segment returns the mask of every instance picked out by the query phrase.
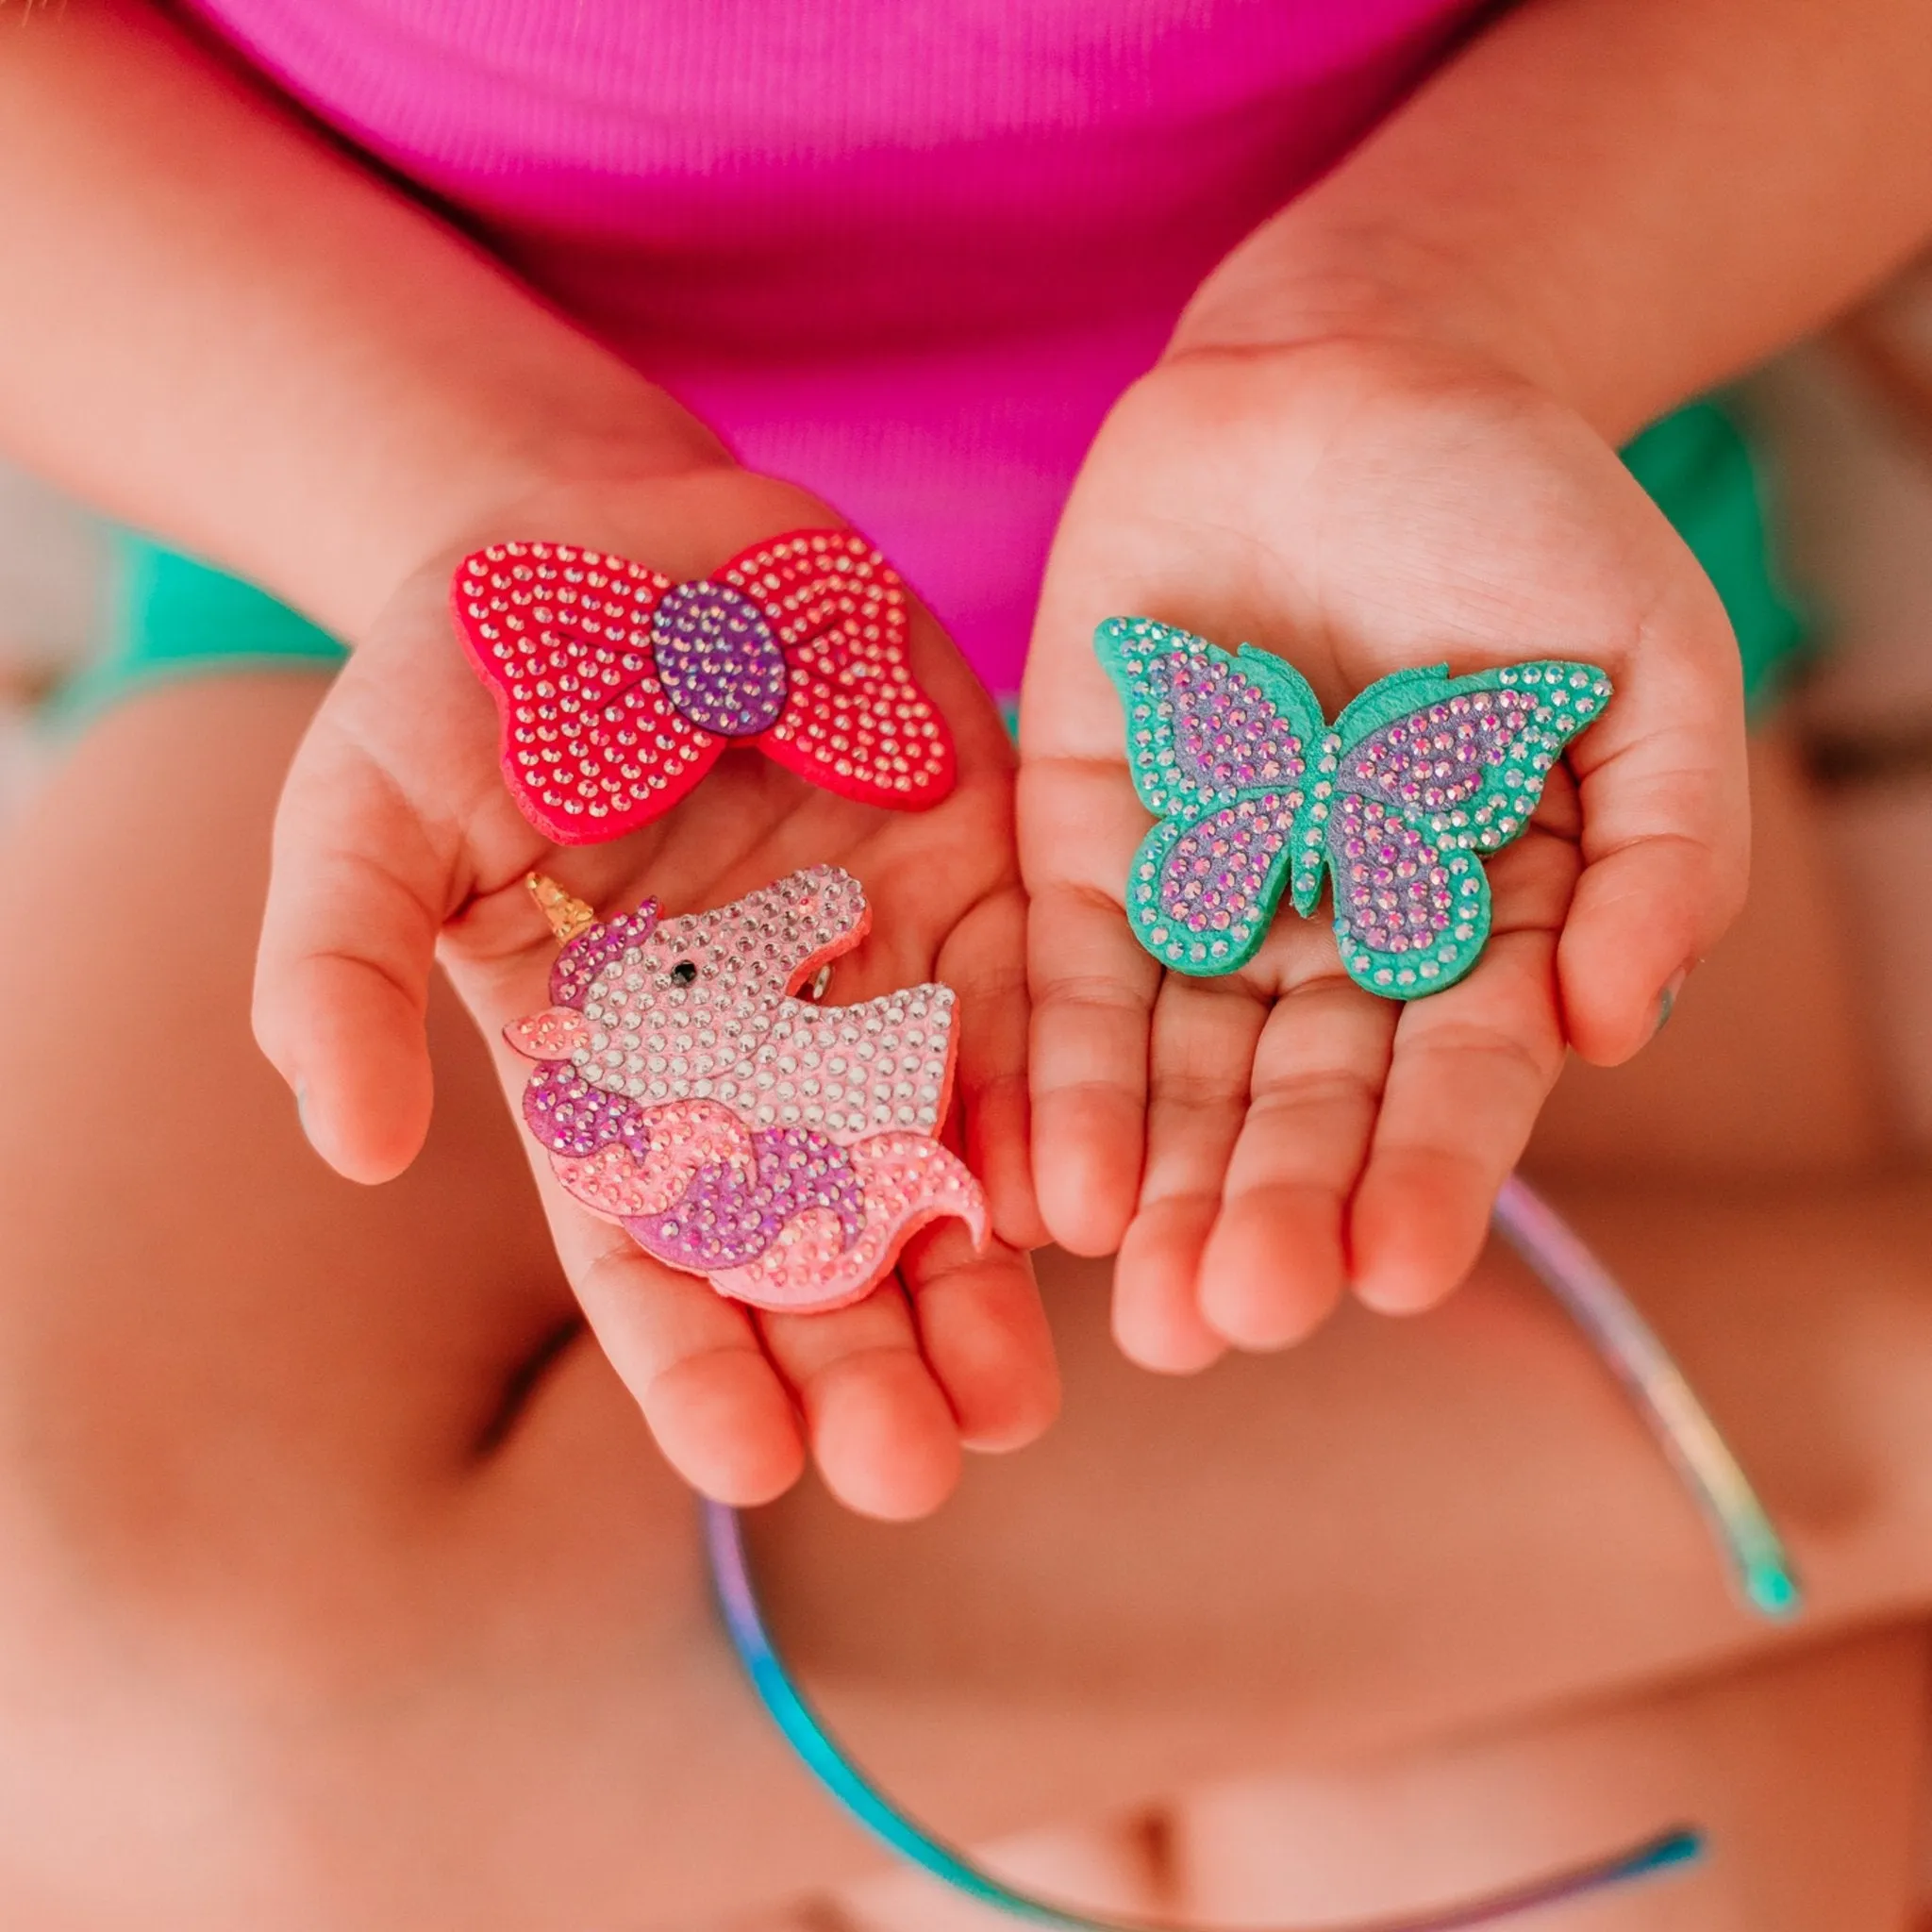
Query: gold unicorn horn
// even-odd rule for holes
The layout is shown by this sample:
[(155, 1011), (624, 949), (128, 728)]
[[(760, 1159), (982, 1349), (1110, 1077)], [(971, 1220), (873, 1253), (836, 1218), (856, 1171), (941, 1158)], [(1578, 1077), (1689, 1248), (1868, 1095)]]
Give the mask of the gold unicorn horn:
[(559, 944), (565, 944), (597, 921), (591, 906), (571, 894), (556, 881), (532, 871), (526, 877), (526, 884), (538, 907), (550, 925)]

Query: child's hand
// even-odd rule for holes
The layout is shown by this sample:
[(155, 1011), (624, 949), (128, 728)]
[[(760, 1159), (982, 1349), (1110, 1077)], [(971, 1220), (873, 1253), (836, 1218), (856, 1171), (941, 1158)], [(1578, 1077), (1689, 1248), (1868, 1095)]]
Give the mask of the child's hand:
[[(675, 1464), (699, 1488), (726, 1501), (761, 1501), (796, 1478), (808, 1441), (830, 1486), (856, 1508), (893, 1517), (929, 1510), (952, 1486), (961, 1446), (1015, 1447), (1043, 1428), (1057, 1402), (1053, 1355), (1022, 1248), (1039, 1240), (1026, 1174), (1022, 909), (1009, 823), (1010, 754), (1000, 723), (977, 684), (923, 612), (913, 622), (917, 675), (951, 722), (959, 758), (957, 791), (923, 814), (876, 811), (804, 784), (754, 752), (729, 753), (686, 802), (639, 833), (612, 844), (561, 851), (536, 833), (512, 803), (498, 765), (498, 717), (458, 646), (447, 608), (454, 555), (434, 560), (398, 594), (325, 702), (293, 764), (280, 809), (256, 1001), (257, 1035), (299, 1097), (310, 1140), (340, 1172), (369, 1183), (393, 1176), (414, 1158), (429, 1121), (431, 1074), (423, 1024), (426, 983), (438, 954), (489, 1040), (513, 1096), (530, 1071), (500, 1040), (503, 1023), (544, 1008), (556, 945), (524, 882), (537, 868), (608, 914), (656, 895), (673, 911), (706, 909), (808, 863), (836, 860), (861, 880), (875, 915), (871, 939), (837, 968), (836, 1003), (939, 976), (961, 995), (958, 1082), (971, 1162), (987, 1183), (1000, 1241), (979, 1258), (957, 1224), (914, 1241), (895, 1282), (833, 1314), (756, 1316), (695, 1277), (668, 1270), (567, 1198), (536, 1162), (563, 1264), (600, 1339)], [(549, 536), (634, 556), (680, 577), (697, 577), (762, 535), (838, 521), (801, 491), (724, 468), (663, 481), (515, 506), (476, 540)]]
[[(1337, 341), (1290, 348), (1200, 351), (1168, 359), (1120, 403), (1096, 441), (1057, 537), (1024, 699), (1020, 835), (1030, 908), (1035, 1173), (1044, 1222), (1056, 1239), (1082, 1254), (1120, 1249), (1115, 1327), (1129, 1355), (1170, 1371), (1200, 1367), (1227, 1344), (1273, 1347), (1307, 1333), (1350, 1282), (1373, 1307), (1417, 1309), (1452, 1290), (1476, 1259), (1498, 1183), (1519, 1156), (1570, 1042), (1598, 1063), (1621, 1061), (1651, 1037), (1684, 974), (1729, 924), (1742, 896), (1748, 837), (1739, 660), (1723, 609), (1694, 560), (1603, 441), (1582, 420), (1516, 379), (1414, 348)], [(1487, 954), (1460, 985), (1403, 1007), (1361, 992), (1342, 974), (1326, 915), (1304, 922), (1286, 907), (1250, 966), (1221, 980), (1166, 975), (1136, 941), (1122, 909), (1130, 858), (1149, 822), (1127, 775), (1122, 707), (1092, 653), (1096, 623), (1139, 614), (1280, 652), (1309, 676), (1330, 711), (1383, 674), (1447, 659), (1454, 673), (1537, 656), (1584, 659), (1608, 670), (1616, 696), (1554, 774), (1533, 828), (1488, 864), (1496, 918)]]

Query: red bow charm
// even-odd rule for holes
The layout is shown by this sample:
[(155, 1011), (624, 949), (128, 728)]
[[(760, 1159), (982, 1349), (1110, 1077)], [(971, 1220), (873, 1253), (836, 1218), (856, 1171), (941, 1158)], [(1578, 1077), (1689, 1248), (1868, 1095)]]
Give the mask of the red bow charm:
[(700, 580), (679, 584), (634, 561), (561, 543), (510, 541), (470, 555), (458, 568), (451, 590), (458, 630), (502, 716), (504, 775), (521, 809), (549, 840), (577, 845), (616, 839), (663, 813), (696, 785), (730, 741), (747, 742), (810, 781), (865, 803), (916, 810), (939, 802), (954, 785), (954, 751), (944, 721), (912, 676), (907, 658), (908, 601), (902, 579), (871, 545), (852, 532), (810, 529), (765, 541)]

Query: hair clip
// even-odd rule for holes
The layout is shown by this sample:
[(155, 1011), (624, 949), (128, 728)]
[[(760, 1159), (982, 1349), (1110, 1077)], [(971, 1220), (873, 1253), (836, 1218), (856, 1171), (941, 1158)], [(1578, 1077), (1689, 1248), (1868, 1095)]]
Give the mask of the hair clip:
[(935, 1137), (947, 1110), (956, 1055), (955, 993), (946, 986), (925, 983), (847, 1007), (823, 1007), (796, 996), (801, 988), (823, 990), (831, 960), (859, 943), (871, 914), (858, 881), (834, 865), (801, 871), (712, 911), (662, 920), (654, 900), (607, 924), (554, 883), (532, 874), (528, 884), (564, 945), (550, 974), (551, 1007), (505, 1028), (509, 1045), (539, 1064), (525, 1091), (522, 1113), (565, 1191), (669, 1266), (706, 1276), (720, 1293), (765, 1309), (824, 1310), (860, 1299), (891, 1271), (910, 1234), (939, 1217), (961, 1218), (983, 1247), (989, 1222), (980, 1183)]
[(808, 530), (774, 538), (743, 552), (706, 578), (681, 584), (620, 557), (552, 542), (505, 542), (470, 555), (457, 568), (451, 592), (459, 635), (500, 710), (504, 776), (521, 809), (547, 839), (575, 845), (619, 838), (667, 810), (698, 783), (730, 742), (746, 742), (813, 783), (868, 804), (915, 810), (939, 802), (954, 785), (954, 751), (944, 720), (915, 680), (908, 658), (908, 596), (901, 578), (865, 540), (847, 530)]
[(1236, 971), (1259, 949), (1284, 891), (1304, 918), (1315, 911), (1325, 870), (1333, 884), (1335, 931), (1344, 970), (1366, 991), (1402, 1001), (1447, 989), (1474, 967), (1491, 929), (1491, 895), (1481, 861), (1525, 829), (1548, 774), (1570, 741), (1599, 715), (1612, 694), (1607, 674), (1590, 664), (1541, 659), (1452, 679), (1445, 665), (1400, 672), (1371, 684), (1329, 726), (1308, 682), (1287, 661), (1247, 644), (1233, 655), (1191, 633), (1143, 618), (1121, 618), (1099, 625), (1095, 649), (1125, 704), (1127, 755), (1138, 794), (1159, 820), (1134, 855), (1126, 892), (1127, 915), (1143, 947), (1171, 970), (1201, 976)]

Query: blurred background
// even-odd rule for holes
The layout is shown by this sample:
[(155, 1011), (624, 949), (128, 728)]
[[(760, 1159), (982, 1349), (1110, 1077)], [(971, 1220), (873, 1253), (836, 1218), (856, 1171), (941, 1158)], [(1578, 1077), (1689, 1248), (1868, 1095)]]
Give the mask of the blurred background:
[(42, 487), (0, 466), (0, 812), (16, 803), (50, 751), (33, 722), (41, 700), (105, 641), (113, 593), (111, 549), (95, 522)]
[[(1841, 911), (1860, 970), (1871, 1043), (1910, 1136), (1932, 1152), (1932, 257), (1855, 315), (1742, 385), (1735, 399), (1756, 441), (1791, 592), (1812, 619), (1818, 648), (1793, 701), (1817, 780), (1841, 888)], [(116, 593), (113, 543), (96, 521), (36, 482), (0, 467), (0, 819), (14, 810), (58, 753), (58, 736), (41, 719), (45, 698), (106, 642)], [(841, 1932), (940, 1932), (999, 1922), (909, 1873), (852, 1890), (810, 1924)], [(1101, 1877), (1067, 1867), (1063, 1843), (1008, 1845), (994, 1857), (1013, 1875), (1103, 1903)], [(755, 1932), (806, 1932), (806, 1921), (790, 1918)], [(1932, 1857), (1927, 1857), (1924, 1925), (1932, 1932)]]

